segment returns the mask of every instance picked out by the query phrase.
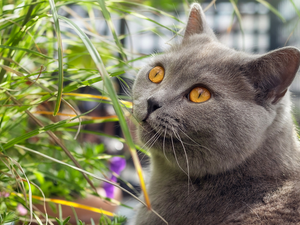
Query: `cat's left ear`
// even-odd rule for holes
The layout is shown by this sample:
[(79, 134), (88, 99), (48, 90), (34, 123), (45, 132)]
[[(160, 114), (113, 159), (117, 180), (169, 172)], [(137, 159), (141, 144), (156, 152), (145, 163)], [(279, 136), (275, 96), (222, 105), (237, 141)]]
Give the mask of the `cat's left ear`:
[(184, 42), (189, 37), (195, 34), (198, 34), (205, 33), (214, 38), (215, 40), (216, 38), (216, 36), (215, 36), (213, 31), (208, 25), (205, 18), (205, 15), (199, 3), (193, 3), (191, 6), (191, 11), (190, 9), (189, 17), (185, 32), (184, 37)]
[(300, 52), (297, 48), (291, 47), (286, 47), (271, 52), (264, 55), (248, 62), (246, 66), (247, 76), (251, 78), (258, 93), (258, 97), (260, 101), (269, 101), (273, 104), (276, 104), (286, 93), (288, 88), (291, 84), (294, 78), (297, 73), (300, 63)]

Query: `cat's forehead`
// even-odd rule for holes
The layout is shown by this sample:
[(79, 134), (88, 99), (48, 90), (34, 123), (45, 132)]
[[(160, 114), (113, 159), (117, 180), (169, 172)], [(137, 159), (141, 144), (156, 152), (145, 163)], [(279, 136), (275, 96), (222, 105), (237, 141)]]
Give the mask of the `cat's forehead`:
[(208, 39), (204, 41), (200, 39), (196, 35), (195, 40), (174, 47), (162, 55), (154, 57), (147, 70), (156, 66), (162, 66), (165, 71), (164, 79), (157, 88), (175, 91), (182, 93), (196, 85), (203, 85), (210, 89), (215, 91), (222, 90), (223, 94), (228, 89), (241, 90), (240, 94), (243, 92), (253, 92), (253, 88), (241, 71), (241, 67), (250, 56), (244, 53), (236, 51), (227, 47), (216, 41), (212, 41)]
[[(241, 65), (241, 53), (229, 48), (216, 41), (213, 41), (209, 39), (202, 39), (197, 37), (195, 40), (191, 40), (191, 42), (175, 46), (164, 54), (154, 58), (150, 66), (162, 65), (165, 68), (166, 72), (167, 79), (173, 79), (178, 76), (183, 75), (190, 79), (197, 79), (199, 78), (204, 79), (212, 74), (216, 75), (221, 74), (225, 77), (229, 70), (230, 76), (233, 76), (234, 73), (238, 73), (239, 69), (238, 67)], [(213, 80), (213, 77), (210, 77), (209, 80)]]

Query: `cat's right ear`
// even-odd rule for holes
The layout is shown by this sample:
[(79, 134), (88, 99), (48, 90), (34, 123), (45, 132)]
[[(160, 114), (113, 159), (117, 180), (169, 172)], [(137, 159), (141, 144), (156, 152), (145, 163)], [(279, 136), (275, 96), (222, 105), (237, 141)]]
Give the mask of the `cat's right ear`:
[(216, 38), (216, 36), (215, 36), (213, 31), (212, 30), (208, 25), (206, 21), (204, 13), (199, 3), (193, 3), (191, 6), (191, 11), (190, 9), (189, 17), (186, 28), (184, 36), (184, 41), (188, 39), (191, 36), (195, 34), (200, 34), (205, 33), (214, 38), (215, 40)]
[(300, 52), (297, 48), (291, 47), (283, 47), (285, 48), (278, 49), (254, 59), (253, 59), (245, 65), (242, 66), (242, 71), (252, 80), (257, 92), (257, 96), (256, 97), (259, 102), (267, 101), (271, 101), (272, 104), (276, 104), (284, 96), (295, 77), (297, 73), (300, 63)]

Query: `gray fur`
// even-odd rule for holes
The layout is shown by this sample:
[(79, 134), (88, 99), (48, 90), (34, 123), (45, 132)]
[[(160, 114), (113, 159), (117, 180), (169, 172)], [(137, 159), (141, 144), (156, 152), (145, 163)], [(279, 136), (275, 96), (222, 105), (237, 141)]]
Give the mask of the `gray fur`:
[[(152, 137), (155, 142), (151, 149), (151, 176), (148, 187), (149, 194), (153, 209), (159, 213), (169, 224), (188, 225), (202, 224), (300, 224), (300, 163), (300, 150), (291, 115), (289, 95), (285, 93), (298, 69), (300, 61), (300, 52), (295, 48), (289, 47), (280, 49), (264, 55), (251, 55), (231, 49), (218, 42), (205, 21), (203, 12), (199, 4), (193, 4), (183, 42), (162, 55), (155, 58), (139, 72), (133, 88), (134, 115), (140, 123), (139, 138), (144, 144)], [(195, 85), (207, 87), (213, 96), (208, 101), (201, 103), (190, 102), (186, 96)], [(136, 219), (136, 225), (154, 225), (165, 224), (156, 215), (144, 207), (140, 207)], [(165, 76), (162, 82), (158, 84), (152, 83), (148, 78), (149, 71), (157, 65), (165, 67)], [(157, 106), (149, 113), (148, 106), (150, 101)], [(199, 30), (195, 24), (199, 24)]]

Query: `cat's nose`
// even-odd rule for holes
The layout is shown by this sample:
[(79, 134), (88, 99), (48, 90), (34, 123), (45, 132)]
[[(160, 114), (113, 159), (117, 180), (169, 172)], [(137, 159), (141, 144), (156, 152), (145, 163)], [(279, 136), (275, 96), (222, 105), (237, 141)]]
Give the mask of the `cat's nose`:
[(161, 104), (153, 97), (149, 97), (151, 98), (148, 98), (147, 103), (147, 114), (143, 121), (144, 121), (148, 118), (151, 113), (160, 108), (161, 108)]

